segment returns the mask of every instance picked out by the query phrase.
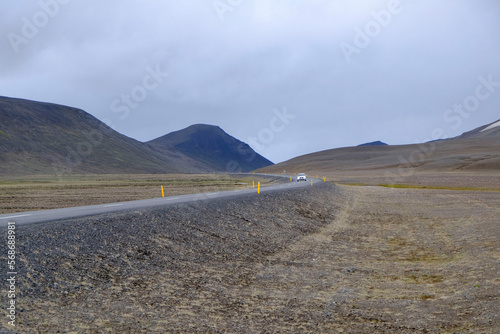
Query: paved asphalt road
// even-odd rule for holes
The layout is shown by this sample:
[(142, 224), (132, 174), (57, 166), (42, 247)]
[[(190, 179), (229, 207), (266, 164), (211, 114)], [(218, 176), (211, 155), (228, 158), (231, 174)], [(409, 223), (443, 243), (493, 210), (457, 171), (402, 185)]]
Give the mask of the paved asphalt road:
[[(18, 225), (33, 224), (58, 220), (80, 217), (130, 210), (138, 210), (147, 208), (163, 206), (218, 198), (231, 197), (247, 194), (253, 194), (257, 195), (257, 184), (255, 189), (247, 189), (209, 193), (193, 194), (151, 199), (87, 206), (47, 210), (24, 212), (0, 215), (0, 228), (7, 226), (8, 222), (14, 222)], [(261, 188), (261, 193), (296, 188), (298, 187), (311, 186), (310, 179), (305, 182), (296, 182), (293, 176), (294, 181), (276, 185), (267, 186)], [(322, 182), (324, 180), (313, 179), (313, 183)], [(290, 176), (277, 175), (289, 179)], [(276, 177), (276, 175), (266, 175), (272, 177)], [(259, 174), (255, 174), (261, 176), (266, 176)]]

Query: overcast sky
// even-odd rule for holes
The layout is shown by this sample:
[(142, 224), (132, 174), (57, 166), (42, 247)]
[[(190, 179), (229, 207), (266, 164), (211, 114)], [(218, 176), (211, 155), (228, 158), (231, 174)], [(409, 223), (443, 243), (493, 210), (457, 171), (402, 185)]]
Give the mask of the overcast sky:
[(305, 153), (381, 140), (390, 144), (401, 144), (427, 141), (439, 136), (450, 137), (500, 119), (500, 2), (496, 0), (369, 0), (176, 0), (135, 1), (57, 0), (26, 1), (3, 0), (0, 15), (0, 95), (56, 103), (81, 108), (109, 124), (117, 131), (141, 141), (147, 141), (195, 123), (217, 124), (231, 135), (248, 143), (260, 153), (274, 162), (280, 162)]

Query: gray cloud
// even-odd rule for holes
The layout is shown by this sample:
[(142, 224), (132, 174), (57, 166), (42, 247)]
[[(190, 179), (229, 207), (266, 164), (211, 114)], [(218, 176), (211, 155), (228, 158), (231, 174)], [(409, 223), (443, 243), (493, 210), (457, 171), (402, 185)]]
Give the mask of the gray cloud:
[[(64, 104), (82, 108), (102, 120), (107, 119), (116, 130), (136, 139), (146, 141), (194, 123), (216, 124), (245, 142), (257, 137), (258, 152), (276, 162), (309, 152), (377, 140), (399, 144), (431, 139), (433, 130), (440, 127), (446, 136), (453, 136), (499, 118), (500, 87), (458, 123), (444, 120), (445, 112), (474, 93), (482, 78), (490, 76), (500, 83), (499, 3), (493, 0), (393, 1), (349, 1), (345, 0), (285, 1), (106, 1), (47, 0), (20, 2), (8, 0), (0, 16), (0, 46), (3, 51), (0, 57), (0, 94)], [(283, 127), (272, 124), (276, 111), (285, 109), (296, 117)], [(156, 85), (148, 77), (152, 68), (169, 73)], [(23, 36), (27, 21), (35, 27), (28, 38)], [(12, 33), (25, 39), (13, 49)], [(357, 50), (346, 58), (345, 45)], [(124, 118), (123, 106), (129, 107)], [(123, 101), (129, 95), (129, 106)]]

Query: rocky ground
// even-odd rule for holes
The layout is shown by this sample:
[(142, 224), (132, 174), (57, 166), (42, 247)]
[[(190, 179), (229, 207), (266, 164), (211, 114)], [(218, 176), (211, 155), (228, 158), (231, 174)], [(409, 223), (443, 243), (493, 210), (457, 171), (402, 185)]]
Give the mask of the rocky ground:
[[(476, 192), (341, 186), (325, 183), (319, 186), (235, 198), (230, 200), (213, 200), (170, 207), (19, 227), (17, 237), (19, 257), (18, 333), (383, 333), (498, 333), (500, 329), (499, 301), (500, 233), (498, 222), (500, 199), (496, 192)], [(1, 254), (7, 254), (4, 242), (0, 247)], [(7, 301), (2, 292), (2, 304)]]

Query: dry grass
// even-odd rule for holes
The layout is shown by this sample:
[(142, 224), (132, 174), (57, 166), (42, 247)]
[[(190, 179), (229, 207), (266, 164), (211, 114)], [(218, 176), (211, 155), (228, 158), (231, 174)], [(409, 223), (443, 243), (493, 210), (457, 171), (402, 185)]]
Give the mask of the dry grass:
[(500, 326), (498, 311), (500, 304), (498, 272), (500, 270), (498, 217), (500, 213), (500, 199), (495, 192), (466, 192), (439, 190), (397, 189), (378, 187), (342, 187), (352, 197), (334, 222), (318, 233), (305, 237), (285, 250), (267, 259), (269, 265), (256, 275), (273, 277), (273, 285), (258, 287), (279, 299), (294, 296), (300, 303), (323, 311), (331, 320), (326, 322), (320, 332), (331, 330), (356, 333), (379, 332), (421, 332), (444, 333), (467, 332), (497, 333)]
[(37, 210), (100, 204), (162, 197), (161, 188), (163, 184), (165, 196), (173, 196), (194, 193), (212, 192), (252, 187), (252, 179), (264, 186), (272, 182), (269, 178), (219, 174), (137, 174), (123, 175), (77, 175), (67, 176), (63, 179), (59, 179), (53, 176), (31, 176), (19, 178), (0, 178), (0, 214)]
[[(500, 189), (498, 188), (492, 188), (484, 187), (480, 188), (470, 187), (464, 187), (442, 186), (431, 186), (421, 185), (399, 184), (379, 184), (378, 186), (387, 188), (402, 189), (427, 189), (442, 190), (465, 191), (494, 191), (498, 192)], [(338, 183), (347, 186), (369, 186), (371, 185), (360, 183)]]
[(476, 172), (442, 172), (402, 171), (397, 169), (391, 170), (340, 171), (317, 171), (313, 169), (307, 173), (315, 176), (326, 177), (328, 181), (334, 182), (340, 184), (366, 186), (385, 186), (395, 188), (433, 189), (467, 191), (500, 191), (500, 171)]

